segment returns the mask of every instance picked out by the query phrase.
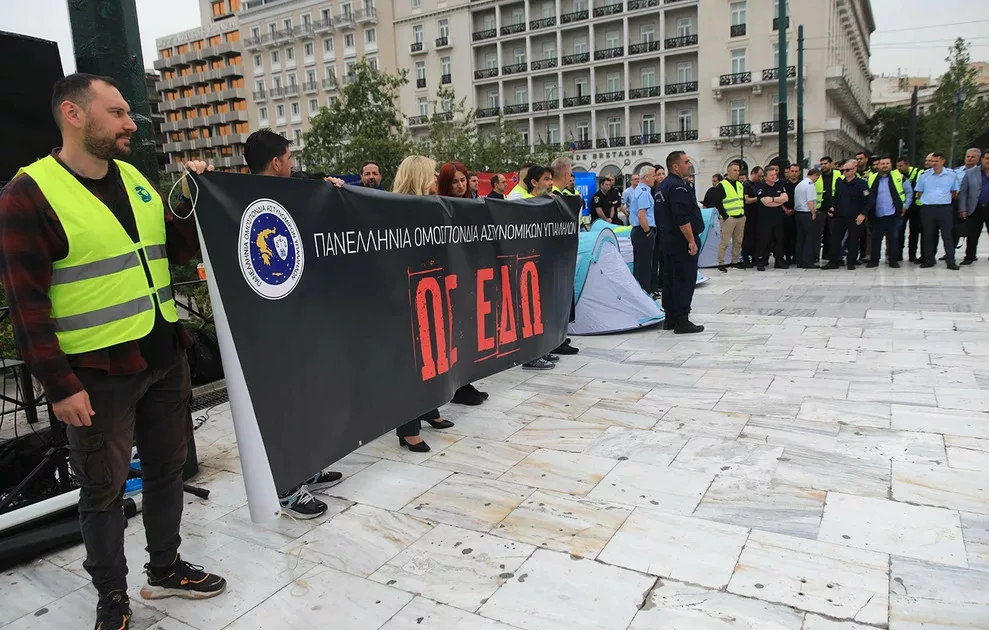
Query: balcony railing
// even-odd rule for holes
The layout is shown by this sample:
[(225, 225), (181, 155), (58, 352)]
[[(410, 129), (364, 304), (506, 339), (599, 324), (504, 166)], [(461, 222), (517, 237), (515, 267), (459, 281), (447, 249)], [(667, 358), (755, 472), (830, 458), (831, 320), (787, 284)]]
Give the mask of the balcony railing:
[(530, 68), (534, 71), (553, 68), (557, 67), (558, 61), (556, 57), (551, 58), (533, 61)]
[(564, 56), (562, 60), (562, 65), (570, 65), (582, 63), (587, 63), (590, 59), (590, 54), (586, 52), (570, 55)]
[(274, 87), (269, 90), (269, 97), (275, 99), (282, 98), (286, 95), (282, 87)]
[(355, 11), (354, 14), (358, 23), (372, 22), (376, 21), (376, 7), (367, 7), (362, 10)]
[(324, 89), (335, 89), (337, 86), (337, 82), (336, 78), (327, 78), (322, 80), (322, 85)]
[(614, 92), (598, 93), (595, 96), (595, 103), (604, 103), (617, 102), (625, 100), (625, 91), (612, 91)]
[(698, 130), (687, 130), (683, 131), (666, 132), (666, 142), (670, 143), (692, 141), (698, 140)]
[(631, 55), (635, 55), (650, 52), (659, 52), (661, 49), (661, 42), (657, 41), (651, 41), (649, 42), (645, 42), (629, 45), (628, 54)]
[(301, 38), (306, 39), (313, 37), (314, 33), (312, 23), (308, 24), (303, 24), (295, 27), (293, 31), (296, 36)]
[(643, 9), (656, 7), (660, 5), (660, 0), (629, 0), (627, 4), (628, 10), (629, 12)]
[(416, 81), (416, 85), (417, 89), (424, 89), (426, 86), (426, 78), (417, 78)]
[(662, 142), (662, 134), (656, 133), (651, 133), (647, 134), (641, 134), (637, 136), (629, 136), (629, 144), (633, 146), (652, 144), (658, 144)]
[(671, 38), (667, 38), (664, 42), (664, 47), (667, 49), (679, 48), (693, 46), (698, 44), (698, 35), (694, 34), (695, 35), (690, 35)]
[(435, 47), (438, 49), (444, 48), (450, 46), (450, 37), (438, 37), (435, 41)]
[(496, 67), (494, 68), (490, 68), (478, 70), (474, 71), (474, 79), (484, 79), (488, 78), (497, 77), (499, 72), (498, 68)]
[(620, 46), (599, 50), (595, 50), (594, 55), (594, 60), (600, 60), (611, 59), (621, 57), (624, 55), (624, 47)]
[(497, 30), (492, 28), (480, 31), (473, 32), (472, 37), (472, 41), (482, 41), (488, 39), (493, 38), (497, 36)]
[(333, 25), (332, 18), (328, 18), (326, 19), (317, 21), (313, 23), (313, 28), (314, 32), (318, 33), (331, 31), (333, 29)]
[(547, 17), (529, 21), (529, 29), (534, 30), (551, 27), (556, 25), (556, 16)]
[[(762, 70), (762, 81), (769, 81), (778, 80), (779, 76), (779, 70), (777, 66), (776, 68), (768, 68)], [(795, 78), (797, 74), (795, 66), (786, 66), (786, 78)]]
[(254, 101), (262, 101), (266, 100), (267, 96), (266, 90), (261, 90), (257, 91), (253, 91), (252, 96)]
[(532, 112), (547, 111), (552, 111), (560, 108), (560, 103), (559, 99), (554, 99), (550, 100), (538, 101), (532, 103)]
[(624, 10), (624, 4), (621, 2), (614, 3), (596, 7), (593, 10), (594, 17), (602, 17), (622, 13)]
[(261, 45), (261, 36), (257, 37), (251, 37), (245, 38), (244, 43), (244, 47), (248, 50), (255, 50), (260, 49)]
[(355, 24), (354, 17), (353, 13), (344, 13), (344, 14), (337, 16), (335, 20), (335, 24), (343, 28), (353, 28)]
[(593, 144), (590, 139), (585, 139), (583, 140), (577, 140), (572, 143), (575, 149), (580, 150), (587, 150), (592, 148)]
[(751, 72), (739, 72), (736, 73), (721, 75), (719, 82), (721, 86), (737, 85), (751, 83)]
[(665, 93), (668, 95), (693, 93), (698, 91), (698, 82), (694, 81), (689, 82), (684, 82), (665, 85)]
[(318, 83), (314, 81), (308, 82), (303, 83), (303, 91), (308, 93), (309, 92), (314, 92), (318, 90)]
[(410, 52), (415, 53), (424, 52), (424, 42), (413, 42), (410, 46)]
[(290, 84), (284, 87), (283, 91), (286, 96), (291, 96), (299, 94), (299, 88), (298, 84)]
[[(777, 17), (773, 19), (773, 30), (778, 32), (779, 28), (779, 18)], [(790, 18), (788, 15), (786, 18), (786, 28), (789, 29), (790, 27)]]
[(523, 113), (527, 113), (529, 110), (529, 103), (520, 103), (522, 104), (509, 105), (504, 107), (504, 115), (511, 115)]
[(477, 110), (477, 118), (486, 118), (495, 117), (499, 115), (500, 109), (499, 107), (491, 107)]
[(571, 97), (567, 97), (563, 99), (563, 108), (591, 105), (591, 95), (581, 95), (579, 96)]
[(660, 87), (656, 86), (650, 87), (633, 89), (629, 91), (629, 99), (635, 99), (661, 96), (662, 94)]
[(448, 122), (453, 120), (453, 112), (436, 112), (435, 116), (437, 120)]
[(516, 63), (517, 64), (507, 65), (502, 67), (502, 74), (506, 75), (518, 73), (526, 71), (528, 67), (528, 63), (524, 62)]
[(730, 37), (740, 37), (746, 35), (746, 26), (748, 25), (744, 24), (730, 25)]
[(452, 81), (452, 75), (450, 74), (444, 74), (442, 75), (441, 76), (441, 84), (450, 84)]
[(598, 138), (596, 141), (596, 148), (622, 147), (627, 145), (627, 139), (623, 136), (618, 137), (608, 138)]
[[(775, 120), (773, 121), (765, 121), (761, 123), (761, 132), (769, 134), (772, 133), (779, 133), (780, 129), (780, 120)], [(786, 131), (794, 131), (795, 127), (795, 123), (794, 119), (788, 119), (786, 123)]]
[(719, 136), (729, 138), (738, 136), (751, 135), (751, 124), (746, 123), (744, 124), (724, 125), (719, 127)]
[(501, 35), (511, 35), (525, 32), (526, 28), (526, 24), (523, 22), (504, 26), (501, 27)]
[(560, 20), (561, 25), (586, 20), (589, 18), (589, 10), (583, 10), (581, 11), (577, 11), (561, 15)]
[(425, 125), (428, 121), (428, 116), (424, 115), (409, 117), (408, 122), (409, 126), (420, 126)]

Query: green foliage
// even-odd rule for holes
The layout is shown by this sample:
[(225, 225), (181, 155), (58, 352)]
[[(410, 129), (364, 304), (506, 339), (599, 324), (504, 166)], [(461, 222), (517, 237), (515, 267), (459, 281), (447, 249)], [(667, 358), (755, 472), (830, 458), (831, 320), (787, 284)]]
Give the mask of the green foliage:
[[(868, 124), (868, 143), (873, 154), (880, 155), (888, 155), (894, 158), (894, 165), (901, 152), (906, 153), (910, 135), (910, 121), (909, 108), (905, 106), (881, 108), (875, 111)], [(924, 116), (918, 116), (918, 142), (922, 140), (926, 120)], [(902, 138), (904, 143), (902, 151), (899, 144)], [(922, 152), (917, 153), (922, 156)]]
[(338, 98), (331, 107), (322, 109), (312, 120), (310, 131), (304, 134), (305, 146), (302, 153), (302, 159), (309, 169), (322, 171), (332, 174), (357, 174), (363, 162), (372, 158), (381, 165), (384, 187), (388, 188), (400, 162), (411, 153), (411, 144), (404, 131), (402, 117), (396, 105), (399, 88), (408, 82), (406, 70), (396, 76), (377, 71), (362, 58), (353, 68)]
[(475, 111), (466, 106), (466, 99), (457, 100), (453, 89), (442, 87), (436, 92), (436, 100), (433, 104), (433, 110), (428, 122), (428, 128), (426, 136), (414, 145), (414, 152), (431, 157), (440, 164), (450, 161), (458, 161), (464, 163), (469, 169), (475, 169), (478, 134)]
[(533, 160), (528, 146), (523, 143), (523, 138), (515, 123), (506, 121), (500, 114), (489, 131), (479, 133), (477, 144), (475, 170), (486, 172), (515, 172), (521, 164)]

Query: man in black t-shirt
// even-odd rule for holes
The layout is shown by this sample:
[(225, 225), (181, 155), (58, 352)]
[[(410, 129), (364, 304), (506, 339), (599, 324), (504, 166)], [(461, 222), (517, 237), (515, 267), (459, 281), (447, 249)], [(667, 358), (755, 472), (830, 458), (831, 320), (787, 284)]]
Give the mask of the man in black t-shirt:
[(786, 192), (784, 184), (778, 179), (779, 171), (778, 166), (772, 165), (765, 169), (765, 180), (756, 186), (756, 191), (758, 210), (758, 242), (756, 258), (757, 269), (763, 272), (768, 261), (769, 251), (772, 244), (776, 268), (785, 270), (788, 266), (783, 259), (783, 220), (784, 212), (783, 207), (789, 198)]
[(745, 205), (745, 212), (746, 222), (744, 230), (740, 268), (744, 268), (754, 265), (757, 251), (758, 217), (759, 207), (757, 193), (757, 187), (762, 180), (763, 170), (761, 166), (755, 166), (751, 170), (743, 185), (743, 190)]
[(611, 195), (612, 185), (611, 180), (606, 176), (599, 177), (599, 188), (592, 197), (591, 204), (591, 214), (592, 222), (600, 220), (615, 224), (617, 215), (617, 207), (614, 203)]
[(795, 189), (802, 179), (802, 170), (799, 164), (794, 163), (788, 165), (785, 179), (783, 183), (789, 200), (784, 204), (783, 231), (783, 244), (784, 262), (789, 265), (794, 264), (796, 255), (796, 217), (794, 211), (794, 198)]

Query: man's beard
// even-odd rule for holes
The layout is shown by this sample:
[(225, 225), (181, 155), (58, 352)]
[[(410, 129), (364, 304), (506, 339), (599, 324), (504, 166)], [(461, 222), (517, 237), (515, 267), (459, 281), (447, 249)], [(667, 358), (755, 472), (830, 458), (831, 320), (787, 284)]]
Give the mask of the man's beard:
[(84, 145), (87, 151), (95, 157), (104, 160), (110, 160), (119, 157), (127, 157), (130, 153), (130, 147), (119, 147), (118, 140), (122, 138), (129, 138), (131, 134), (121, 134), (110, 137), (98, 135), (89, 124), (84, 130)]

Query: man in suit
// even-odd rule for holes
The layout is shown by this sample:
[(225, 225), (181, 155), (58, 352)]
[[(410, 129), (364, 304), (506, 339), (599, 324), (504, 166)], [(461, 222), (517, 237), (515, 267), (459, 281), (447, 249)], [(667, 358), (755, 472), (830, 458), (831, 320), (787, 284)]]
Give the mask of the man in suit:
[(981, 165), (975, 165), (965, 171), (961, 181), (958, 199), (960, 217), (968, 222), (966, 253), (961, 265), (969, 265), (977, 260), (977, 248), (983, 225), (989, 230), (989, 149), (981, 154)]

